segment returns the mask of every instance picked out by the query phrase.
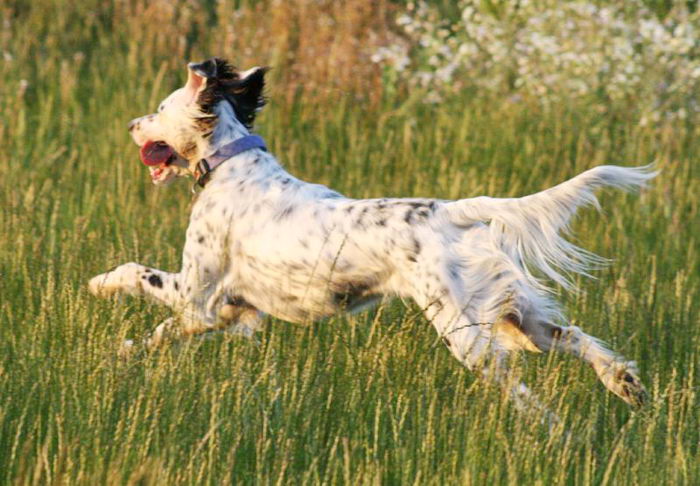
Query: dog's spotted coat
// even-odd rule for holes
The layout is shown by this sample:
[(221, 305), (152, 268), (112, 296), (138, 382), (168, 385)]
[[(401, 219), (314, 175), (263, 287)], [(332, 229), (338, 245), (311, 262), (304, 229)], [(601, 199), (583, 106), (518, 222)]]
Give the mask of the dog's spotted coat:
[[(632, 405), (641, 404), (645, 393), (634, 366), (576, 327), (565, 325), (562, 313), (543, 284), (530, 273), (531, 268), (568, 287), (567, 272), (584, 272), (596, 259), (557, 235), (580, 205), (596, 203), (593, 190), (600, 186), (636, 187), (655, 175), (644, 168), (597, 167), (551, 189), (520, 199), (477, 198), (452, 201), (429, 199), (351, 199), (321, 185), (306, 183), (287, 173), (272, 154), (256, 148), (234, 156), (211, 172), (192, 209), (180, 273), (169, 273), (131, 262), (92, 279), (89, 286), (94, 295), (105, 296), (119, 292), (148, 296), (178, 311), (179, 321), (171, 319), (160, 325), (147, 343), (154, 346), (165, 337), (228, 328), (252, 335), (263, 312), (293, 322), (305, 322), (344, 311), (361, 309), (388, 295), (412, 298), (420, 306), (452, 354), (467, 367), (506, 385), (506, 354), (515, 350), (570, 352), (590, 363), (606, 387)], [(129, 128), (138, 146), (160, 141), (159, 150), (172, 150), (169, 162), (151, 170), (154, 184), (169, 183), (175, 176), (192, 174), (198, 161), (215, 153), (218, 148), (248, 134), (256, 112), (263, 106), (264, 69), (255, 68), (240, 74), (222, 60), (216, 59), (188, 66), (188, 84), (170, 95), (160, 106), (158, 112), (132, 121)], [(519, 405), (536, 403), (523, 384), (511, 385), (511, 395)]]

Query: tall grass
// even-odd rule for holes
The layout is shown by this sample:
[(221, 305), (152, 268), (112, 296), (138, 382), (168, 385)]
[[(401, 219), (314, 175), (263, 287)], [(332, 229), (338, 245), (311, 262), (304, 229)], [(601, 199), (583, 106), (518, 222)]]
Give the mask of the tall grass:
[[(289, 2), (284, 17), (267, 2), (245, 5), (242, 17), (233, 16), (233, 3), (163, 2), (7, 2), (3, 7), (0, 101), (0, 393), (0, 481), (7, 484), (233, 484), (337, 483), (352, 484), (697, 484), (700, 479), (700, 420), (698, 404), (700, 245), (698, 130), (692, 123), (642, 129), (626, 119), (610, 119), (574, 102), (543, 112), (525, 104), (490, 99), (473, 92), (432, 107), (414, 101), (413, 93), (390, 93), (380, 85), (380, 75), (344, 51), (381, 31), (370, 1), (355, 13), (372, 19), (344, 18), (341, 6), (325, 3), (322, 17), (340, 23), (337, 57), (365, 74), (361, 83), (317, 60), (317, 66), (296, 64), (307, 47), (279, 39), (302, 29), (311, 37), (315, 21), (309, 2)], [(304, 327), (272, 319), (257, 343), (223, 337), (173, 346), (123, 362), (114, 353), (121, 339), (140, 336), (169, 315), (166, 309), (134, 299), (98, 301), (85, 292), (87, 278), (119, 263), (135, 260), (167, 270), (177, 270), (191, 196), (184, 182), (161, 191), (152, 187), (125, 130), (127, 120), (154, 109), (158, 100), (183, 81), (185, 61), (223, 53), (242, 65), (280, 63), (269, 90), (271, 101), (257, 128), (291, 173), (359, 197), (394, 195), (453, 198), (475, 195), (514, 196), (540, 190), (599, 163), (640, 164), (656, 161), (664, 172), (642, 195), (605, 194), (603, 214), (585, 211), (573, 227), (580, 245), (617, 260), (594, 281), (582, 281), (583, 294), (563, 297), (571, 320), (639, 362), (652, 402), (638, 414), (604, 391), (592, 372), (575, 359), (553, 355), (515, 359), (534, 391), (562, 417), (563, 427), (548, 433), (537, 420), (515, 413), (500, 391), (477, 381), (451, 358), (417, 309), (396, 301), (354, 317), (339, 317)], [(257, 38), (255, 20), (265, 27), (272, 16), (279, 20)], [(223, 43), (207, 26), (231, 30)], [(288, 48), (284, 63), (269, 45)]]

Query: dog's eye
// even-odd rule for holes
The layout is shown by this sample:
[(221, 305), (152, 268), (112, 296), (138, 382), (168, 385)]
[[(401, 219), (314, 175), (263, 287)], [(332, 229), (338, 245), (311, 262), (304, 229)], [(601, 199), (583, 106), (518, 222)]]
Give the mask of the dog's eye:
[(162, 112), (164, 108), (164, 104), (160, 104), (157, 110), (158, 112)]

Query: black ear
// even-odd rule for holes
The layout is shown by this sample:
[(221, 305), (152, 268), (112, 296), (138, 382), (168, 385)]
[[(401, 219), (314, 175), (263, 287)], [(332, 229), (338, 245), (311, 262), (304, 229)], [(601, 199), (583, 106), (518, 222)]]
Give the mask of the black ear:
[(251, 128), (257, 112), (261, 110), (265, 104), (266, 100), (264, 96), (265, 74), (269, 71), (269, 67), (256, 67), (239, 74), (239, 78), (229, 84), (228, 83), (227, 98), (234, 107), (236, 114), (239, 119), (246, 127)]
[(195, 73), (204, 78), (208, 79), (212, 79), (216, 78), (218, 73), (217, 58), (213, 58), (199, 63), (190, 62), (188, 65), (189, 70)]

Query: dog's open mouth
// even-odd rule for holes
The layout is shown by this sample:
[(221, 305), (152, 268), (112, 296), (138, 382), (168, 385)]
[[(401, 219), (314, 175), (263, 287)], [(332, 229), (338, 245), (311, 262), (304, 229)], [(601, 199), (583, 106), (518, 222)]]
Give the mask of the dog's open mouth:
[(147, 141), (140, 149), (140, 156), (142, 163), (151, 168), (151, 178), (155, 180), (159, 179), (165, 169), (177, 159), (177, 154), (168, 144), (162, 141)]
[(168, 165), (174, 161), (176, 157), (175, 151), (166, 143), (162, 141), (147, 141), (140, 149), (140, 157), (143, 163), (148, 166), (153, 166)]

